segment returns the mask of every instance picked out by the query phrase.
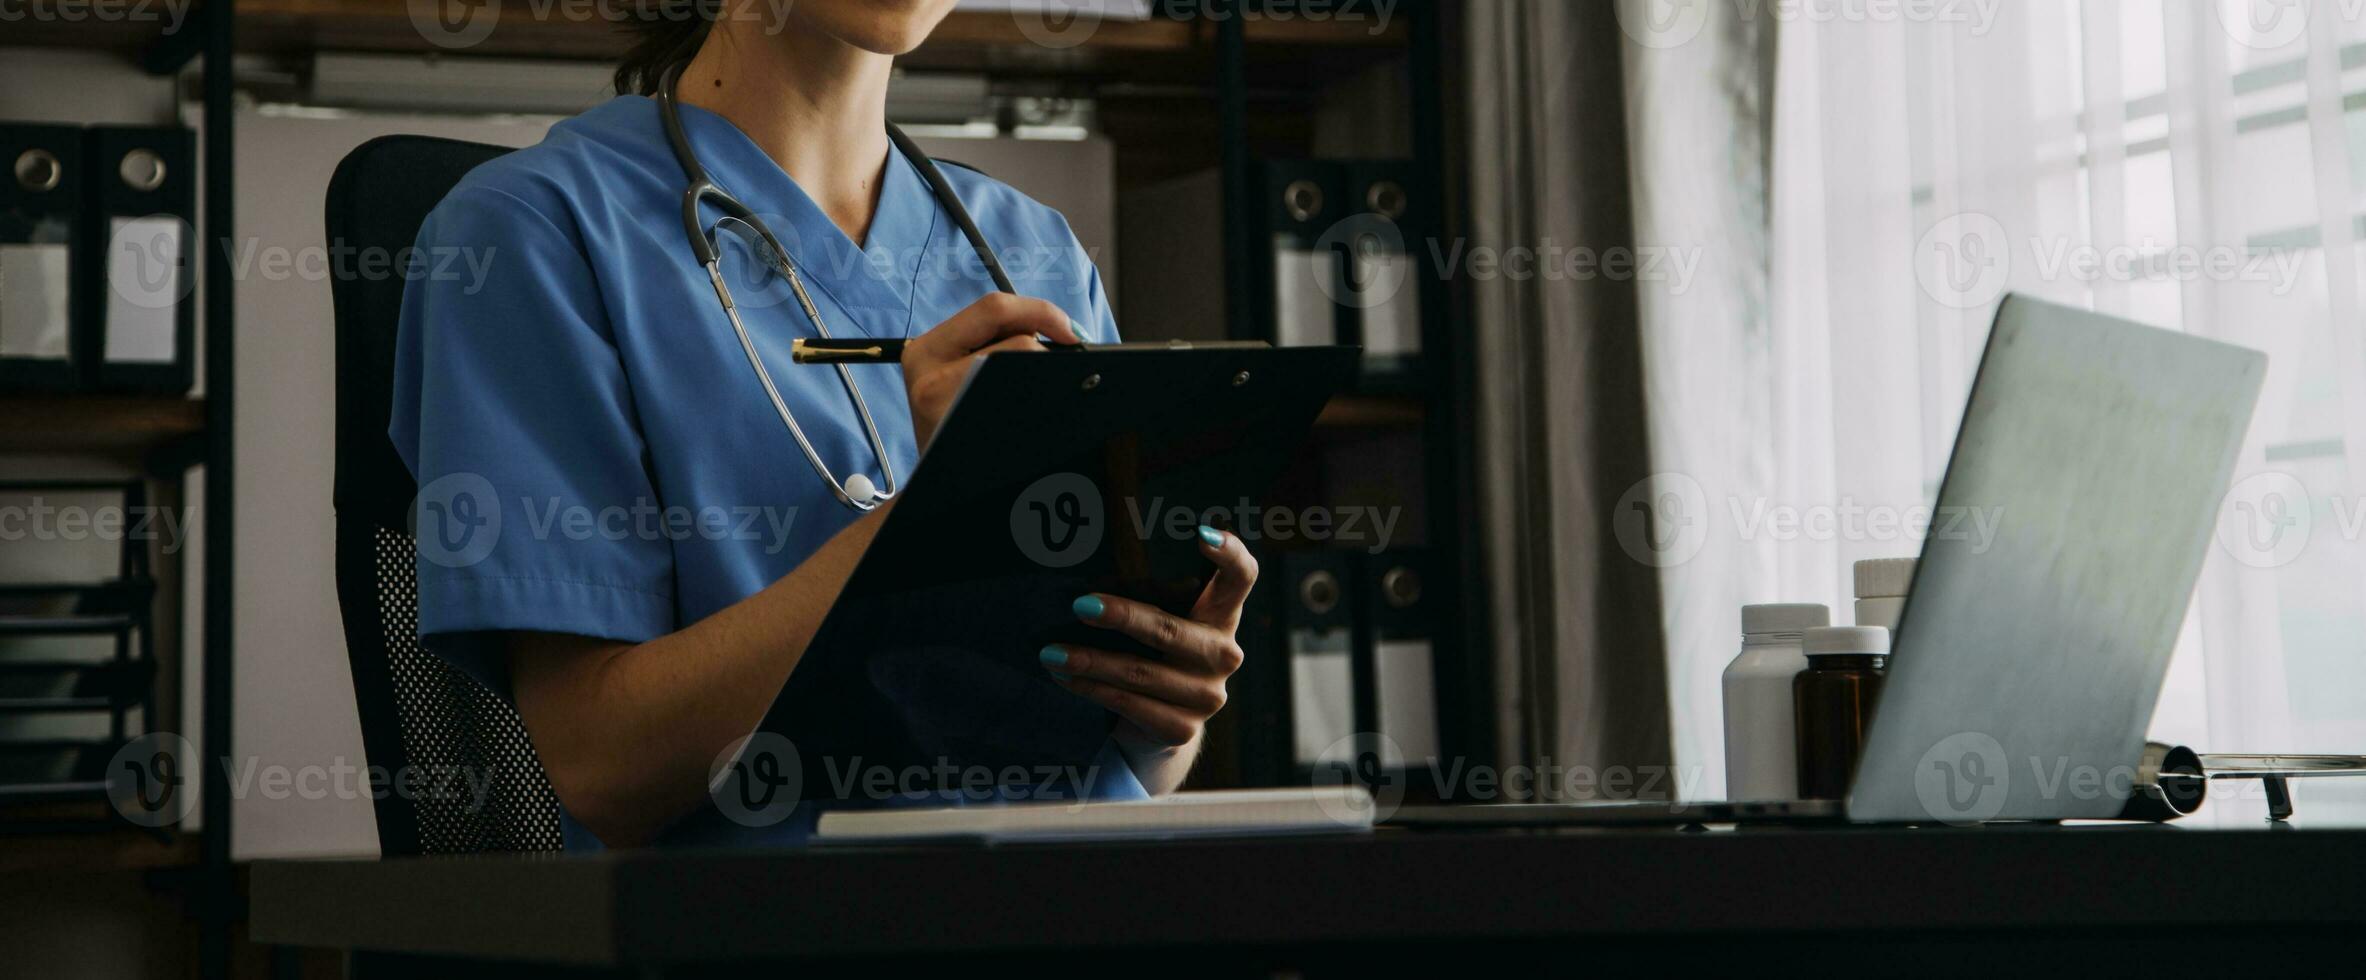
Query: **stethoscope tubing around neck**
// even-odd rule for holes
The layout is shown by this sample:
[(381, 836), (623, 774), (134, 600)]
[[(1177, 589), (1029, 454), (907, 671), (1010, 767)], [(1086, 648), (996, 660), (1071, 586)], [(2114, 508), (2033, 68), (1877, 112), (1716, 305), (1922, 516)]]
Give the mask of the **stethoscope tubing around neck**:
[[(680, 66), (666, 73), (658, 89), (661, 114), (671, 150), (690, 183), (683, 200), (683, 221), (694, 251), (702, 265), (719, 262), (719, 253), (705, 235), (698, 214), (699, 204), (711, 202), (727, 215), (747, 223), (777, 256), (787, 254), (767, 227), (750, 209), (716, 185), (696, 156), (678, 110), (678, 93)], [(898, 127), (890, 122), (885, 127), (892, 144), (915, 167), (941, 208), (948, 213), (1001, 293), (1018, 293), (994, 250), (935, 161)]]
[[(771, 405), (811, 466), (841, 504), (866, 513), (893, 499), (900, 487), (881, 432), (851, 371), (845, 364), (833, 365), (854, 406), (883, 482), (875, 486), (859, 471), (841, 481), (826, 463), (790, 409), (753, 342), (720, 269), (720, 249), (707, 235), (698, 210), (707, 203), (756, 232), (819, 338), (833, 336), (806, 289), (793, 258), (760, 217), (713, 181), (694, 151), (681, 120), (677, 99), (680, 67), (666, 73), (658, 92), (662, 122), (669, 145), (688, 182), (682, 197), (682, 219), (686, 237)], [(1016, 293), (994, 252), (934, 162), (893, 124), (887, 127), (892, 142), (916, 166), (938, 200), (964, 234), (1001, 291)]]

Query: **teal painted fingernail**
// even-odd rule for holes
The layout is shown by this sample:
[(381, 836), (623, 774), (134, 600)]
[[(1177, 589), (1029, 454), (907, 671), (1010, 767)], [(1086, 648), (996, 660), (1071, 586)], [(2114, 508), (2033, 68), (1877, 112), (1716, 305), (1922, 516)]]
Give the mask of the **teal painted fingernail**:
[(1046, 645), (1039, 651), (1039, 660), (1047, 667), (1055, 667), (1064, 666), (1070, 657), (1065, 650), (1056, 645)]
[(1064, 683), (1073, 681), (1072, 675), (1055, 671), (1050, 673), (1050, 677)]
[(1084, 341), (1087, 335), (1085, 329), (1082, 324), (1071, 318), (1069, 321), (1069, 326), (1072, 334), (1077, 340), (1080, 343)]
[(1099, 597), (1091, 595), (1087, 595), (1078, 598), (1072, 604), (1072, 612), (1081, 619), (1091, 620), (1100, 618), (1105, 611), (1105, 605)]
[(1211, 527), (1203, 525), (1198, 528), (1199, 537), (1209, 548), (1220, 549), (1224, 546), (1224, 534)]

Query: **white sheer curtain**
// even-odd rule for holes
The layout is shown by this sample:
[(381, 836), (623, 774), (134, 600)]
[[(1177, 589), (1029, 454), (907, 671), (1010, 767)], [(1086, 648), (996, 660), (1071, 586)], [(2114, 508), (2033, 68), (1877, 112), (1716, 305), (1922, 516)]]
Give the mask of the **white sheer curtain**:
[[(2154, 724), (2154, 736), (2211, 751), (2366, 751), (2366, 324), (2360, 317), (2359, 190), (2366, 187), (2366, 111), (2366, 28), (2358, 0), (1969, 0), (1956, 6), (1800, 4), (1736, 4), (1777, 29), (1765, 256), (1763, 313), (1680, 325), (1651, 315), (1686, 302), (1643, 282), (1655, 461), (1698, 485), (1712, 542), (1692, 560), (1663, 567), (1678, 763), (1721, 771), (1717, 687), (1740, 601), (1824, 601), (1845, 617), (1850, 561), (1916, 552), (1911, 523), (1892, 527), (1882, 516), (1910, 517), (1933, 498), (1996, 299), (2006, 288), (2261, 349), (2272, 359), (2265, 393)], [(1643, 71), (1681, 53), (1646, 42), (1628, 46)], [(2255, 818), (2256, 801), (2213, 806), (2220, 818)], [(2310, 799), (2361, 798), (2360, 789), (2322, 785)], [(1705, 337), (1752, 354), (1707, 358)]]

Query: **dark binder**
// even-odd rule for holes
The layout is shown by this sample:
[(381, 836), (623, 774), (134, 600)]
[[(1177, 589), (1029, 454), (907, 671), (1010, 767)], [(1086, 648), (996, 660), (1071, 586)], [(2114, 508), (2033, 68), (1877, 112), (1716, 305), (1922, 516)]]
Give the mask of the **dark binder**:
[(186, 393), (193, 383), (195, 210), (194, 136), (181, 127), (93, 127), (85, 132), (86, 204), (83, 237), (94, 275), (84, 277), (85, 307), (91, 319), (82, 354), (92, 387), (111, 391), (174, 394)]
[(1285, 347), (1355, 343), (1341, 331), (1340, 302), (1345, 293), (1340, 249), (1347, 228), (1342, 222), (1352, 214), (1342, 191), (1343, 171), (1339, 165), (1321, 160), (1261, 160), (1256, 167), (1256, 240), (1263, 246), (1256, 287), (1259, 308), (1268, 313), (1263, 336), (1250, 337)]
[(1114, 716), (1050, 680), (1037, 652), (1052, 641), (1123, 649), (1119, 634), (1077, 623), (1069, 603), (1089, 591), (1123, 595), (1186, 613), (1213, 569), (1195, 542), (1199, 523), (1230, 524), (1244, 499), (1255, 502), (1296, 453), (1324, 404), (1348, 384), (1359, 358), (1350, 348), (1095, 350), (990, 356), (973, 376), (760, 727), (794, 744), (809, 801), (849, 803), (829, 774), (857, 761), (866, 768), (1090, 766), (1106, 742)]
[(85, 255), (81, 247), (83, 194), (82, 135), (78, 127), (0, 123), (0, 159), (10, 168), (0, 184), (0, 391), (66, 391), (82, 383), (82, 369), (77, 357), (87, 342), (76, 336), (86, 318), (76, 284)]
[(1358, 731), (1355, 714), (1354, 655), (1359, 577), (1354, 552), (1325, 548), (1289, 552), (1280, 564), (1281, 622), (1288, 662), (1291, 756), (1299, 767), (1348, 761), (1354, 746), (1346, 741)]
[(1430, 563), (1426, 550), (1394, 549), (1363, 557), (1359, 604), (1369, 623), (1375, 707), (1375, 727), (1390, 740), (1389, 750), (1403, 753), (1401, 758), (1383, 758), (1388, 767), (1423, 766), (1439, 756), (1440, 746), (1435, 677), (1435, 603), (1429, 591)]
[(1426, 244), (1432, 239), (1433, 218), (1413, 190), (1415, 165), (1410, 161), (1357, 161), (1342, 165), (1347, 214), (1334, 246), (1340, 251), (1342, 342), (1359, 344), (1367, 355), (1367, 373), (1385, 377), (1413, 374), (1423, 346), (1422, 298)]

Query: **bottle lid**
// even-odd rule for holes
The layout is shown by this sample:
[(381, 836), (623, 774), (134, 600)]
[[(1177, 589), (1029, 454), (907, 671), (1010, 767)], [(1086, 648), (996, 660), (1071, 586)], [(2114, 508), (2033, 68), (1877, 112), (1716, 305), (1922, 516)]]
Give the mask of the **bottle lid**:
[(1915, 558), (1889, 558), (1857, 561), (1854, 566), (1854, 589), (1856, 598), (1902, 597), (1908, 594), (1916, 565)]
[(1845, 626), (1811, 628), (1804, 631), (1803, 646), (1806, 655), (1888, 655), (1890, 651), (1889, 631), (1880, 627)]
[(1831, 620), (1828, 608), (1820, 604), (1758, 604), (1743, 606), (1741, 615), (1742, 631), (1745, 635), (1777, 633), (1798, 633), (1810, 628), (1827, 626)]

